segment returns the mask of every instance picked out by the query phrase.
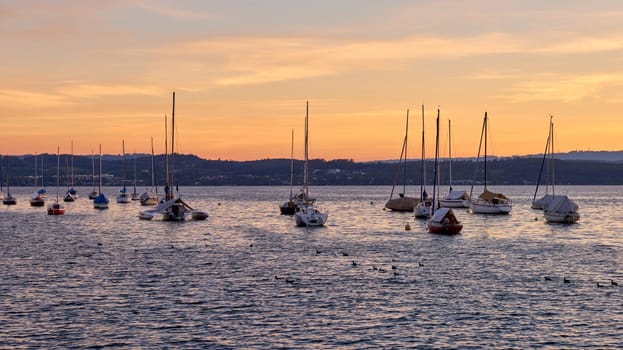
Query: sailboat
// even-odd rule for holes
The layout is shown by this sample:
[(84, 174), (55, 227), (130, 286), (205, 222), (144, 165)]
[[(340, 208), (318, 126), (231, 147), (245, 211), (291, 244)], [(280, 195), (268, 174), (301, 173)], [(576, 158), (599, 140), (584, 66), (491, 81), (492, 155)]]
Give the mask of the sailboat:
[(60, 148), (61, 147), (57, 146), (57, 173), (56, 178), (57, 182), (56, 187), (56, 198), (54, 202), (48, 205), (47, 212), (48, 215), (62, 215), (65, 213), (65, 209), (63, 205), (59, 201), (59, 197), (60, 175)]
[(151, 139), (151, 184), (152, 188), (147, 190), (140, 196), (139, 201), (140, 199), (140, 204), (146, 206), (150, 205), (155, 205), (158, 203), (157, 188), (155, 178), (155, 160), (153, 144), (153, 136)]
[(126, 173), (125, 152), (125, 147), (124, 140), (122, 140), (122, 144), (123, 170), (123, 178), (122, 180), (123, 184), (122, 188), (116, 198), (116, 202), (119, 203), (125, 204), (130, 203), (131, 199), (130, 195), (127, 192), (126, 183), (125, 185), (126, 179)]
[[(554, 129), (553, 116), (550, 116), (550, 124), (548, 140), (548, 145), (545, 154), (547, 154), (549, 149), (550, 161), (548, 175), (551, 185), (552, 190), (550, 196), (548, 193), (542, 198), (538, 200), (533, 200), (532, 207), (542, 207), (544, 211), (544, 216), (547, 222), (572, 224), (576, 222), (580, 219), (580, 215), (578, 211), (579, 207), (575, 202), (565, 195), (555, 195), (555, 169), (554, 146)], [(535, 197), (538, 190), (538, 183), (540, 180), (543, 164), (542, 164), (536, 191), (535, 192)]]
[(102, 191), (102, 158), (101, 143), (99, 146), (99, 178), (98, 195), (93, 201), (93, 205), (95, 209), (108, 209), (109, 200), (105, 196)]
[[(531, 208), (534, 209), (544, 210), (547, 206), (554, 199), (555, 193), (554, 172), (553, 127), (553, 116), (550, 116), (550, 121), (548, 135), (546, 142), (546, 145), (541, 164)], [(545, 195), (538, 199), (536, 197), (538, 193), (543, 172), (546, 167), (546, 161), (547, 163), (546, 179), (547, 178), (545, 187), (546, 191)], [(550, 186), (551, 188), (551, 195), (550, 192)]]
[(75, 201), (75, 197), (71, 194), (70, 190), (74, 187), (70, 187), (72, 182), (71, 176), (69, 168), (69, 160), (70, 159), (66, 158), (66, 178), (67, 190), (63, 199), (64, 202), (73, 202)]
[(135, 201), (136, 200), (140, 200), (140, 196), (136, 188), (137, 181), (136, 166), (136, 153), (134, 153), (133, 158), (134, 178), (133, 188), (133, 192), (131, 194), (131, 200)]
[[(67, 192), (66, 196), (64, 200), (72, 202), (76, 199), (78, 199), (78, 195), (76, 190), (74, 188), (74, 182), (73, 184), (74, 178), (74, 160), (73, 139), (71, 142), (71, 177), (70, 186), (71, 186)], [(70, 196), (71, 198), (72, 199), (68, 200)]]
[(6, 196), (4, 196), (3, 200), (3, 204), (8, 205), (15, 205), (16, 203), (16, 198), (11, 195), (10, 191), (10, 187), (9, 183), (10, 183), (9, 179), (10, 179), (9, 173), (10, 173), (9, 161), (9, 157), (7, 155), (6, 159), (7, 165), (7, 173), (6, 177), (7, 183), (6, 189), (7, 187), (7, 192)]
[(95, 189), (95, 162), (94, 158), (93, 149), (92, 150), (91, 158), (92, 162), (92, 174), (91, 178), (92, 182), (92, 190), (89, 194), (88, 197), (91, 201), (92, 200), (98, 197), (98, 193)]
[[(329, 214), (320, 212), (317, 208), (315, 208), (313, 202), (309, 202), (301, 207), (299, 211), (295, 213), (294, 217), (297, 226), (307, 227), (312, 226), (323, 226), (326, 222)], [(308, 154), (309, 156), (308, 147), (309, 142), (308, 133), (308, 121), (309, 113), (308, 102), (306, 102), (305, 131), (305, 148), (304, 171), (304, 182), (303, 189), (307, 198), (309, 197), (308, 161)]]
[[(409, 111), (407, 109), (405, 134), (399, 162), (398, 165), (396, 174), (390, 195), (390, 197), (384, 208), (394, 211), (407, 212), (412, 212), (417, 202), (416, 198), (406, 196), (406, 183), (407, 165), (408, 159), (407, 155), (408, 135), (409, 115)], [(401, 167), (402, 169), (403, 184), (402, 192), (398, 194), (398, 198), (393, 198), (396, 183)]]
[(309, 200), (303, 195), (293, 196), (293, 180), (294, 160), (293, 156), (294, 144), (294, 131), (292, 128), (291, 135), (291, 146), (290, 169), (290, 189), (289, 200), (280, 205), (280, 213), (283, 215), (294, 215), (300, 206), (305, 205), (303, 204)]
[(439, 200), (440, 207), (453, 208), (464, 208), (468, 207), (469, 196), (466, 191), (458, 190), (454, 190), (452, 186), (452, 150), (451, 127), (451, 122), (452, 121), (448, 120), (448, 135), (449, 157), (448, 163), (449, 169), (449, 191), (447, 195), (443, 198)]
[(470, 195), (469, 208), (472, 213), (487, 214), (508, 214), (512, 209), (512, 201), (502, 194), (489, 191), (487, 187), (487, 135), (488, 123), (487, 112), (485, 112), (477, 160), (480, 156), (480, 150), (484, 136), (484, 190), (475, 200), (472, 195), (473, 191), (473, 182), (470, 191)]
[(2, 172), (2, 168), (3, 160), (1, 154), (0, 157), (0, 199), (3, 200), (5, 196), (5, 195), (3, 191), (3, 184), (2, 177), (3, 179)]
[(458, 234), (462, 230), (463, 226), (458, 220), (451, 208), (439, 208), (435, 211), (439, 177), (439, 167), (438, 163), (439, 153), (439, 109), (438, 112), (436, 122), (436, 142), (434, 170), (433, 193), (433, 197), (431, 209), (431, 218), (428, 220), (427, 225), (428, 231), (432, 233), (445, 234)]
[[(166, 139), (168, 138), (166, 124), (166, 115), (165, 117), (165, 149), (167, 149), (165, 156), (166, 161), (165, 166), (165, 200), (157, 205), (154, 209), (139, 212), (139, 218), (145, 220), (157, 219), (163, 221), (174, 221), (179, 222), (184, 221), (189, 217), (193, 220), (204, 220), (208, 218), (208, 213), (204, 211), (194, 209), (184, 201), (181, 198), (177, 189), (177, 196), (174, 195), (172, 187), (173, 179), (169, 175), (168, 152), (168, 147), (166, 144)], [(175, 130), (175, 92), (173, 92), (172, 115), (171, 148), (171, 157), (175, 156), (174, 140)]]
[(37, 207), (44, 206), (45, 202), (45, 200), (39, 192), (37, 188), (38, 181), (37, 172), (37, 168), (38, 162), (36, 154), (33, 156), (35, 163), (35, 172), (34, 181), (35, 191), (32, 195), (30, 201), (30, 205), (34, 207)]
[(47, 197), (47, 192), (45, 188), (44, 175), (44, 158), (42, 154), (41, 156), (41, 186), (38, 190), (37, 192), (41, 198), (45, 200)]
[(415, 218), (429, 218), (431, 213), (432, 201), (428, 196), (425, 188), (426, 184), (425, 153), (425, 139), (424, 116), (424, 105), (422, 105), (422, 133), (421, 156), (421, 173), (420, 196), (420, 200), (415, 207)]

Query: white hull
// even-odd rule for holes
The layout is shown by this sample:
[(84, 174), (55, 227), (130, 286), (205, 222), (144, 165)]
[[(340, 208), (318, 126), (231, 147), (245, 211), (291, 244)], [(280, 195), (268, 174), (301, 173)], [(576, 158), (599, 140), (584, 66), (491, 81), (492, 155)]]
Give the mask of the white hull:
[(314, 226), (323, 226), (326, 222), (328, 218), (328, 214), (322, 213), (318, 211), (318, 210), (311, 206), (308, 206), (303, 208), (295, 214), (294, 218), (297, 226), (303, 227)]
[(439, 202), (441, 207), (452, 208), (466, 208), (469, 206), (466, 200), (460, 199), (440, 199)]
[(479, 201), (475, 202), (473, 201), (469, 203), (469, 208), (472, 213), (479, 214), (508, 214), (512, 211), (512, 207), (510, 203), (493, 203), (489, 201)]
[(548, 222), (557, 223), (564, 223), (571, 224), (577, 222), (580, 218), (580, 214), (576, 212), (572, 213), (551, 212), (545, 211), (544, 214), (545, 218)]
[(131, 199), (129, 195), (127, 194), (121, 194), (116, 197), (116, 201), (117, 203), (126, 204), (131, 202)]

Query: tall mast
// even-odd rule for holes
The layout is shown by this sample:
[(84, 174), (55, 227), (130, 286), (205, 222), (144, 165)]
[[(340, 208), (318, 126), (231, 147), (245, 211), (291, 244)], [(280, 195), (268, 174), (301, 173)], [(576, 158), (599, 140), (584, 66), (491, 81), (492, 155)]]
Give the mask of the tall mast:
[(56, 190), (56, 201), (57, 203), (59, 199), (59, 195), (60, 175), (60, 146), (57, 145), (57, 163)]
[(156, 181), (155, 168), (155, 158), (154, 154), (153, 137), (151, 137), (151, 149), (152, 161), (151, 165), (152, 181), (152, 190), (154, 190), (156, 195), (157, 195), (157, 186), (155, 185)]
[(73, 151), (74, 153), (73, 146), (73, 138), (71, 141), (71, 179), (70, 184), (71, 182), (71, 186), (73, 189), (74, 173), (74, 160)]
[(435, 149), (435, 153), (434, 170), (433, 193), (433, 199), (430, 217), (434, 214), (436, 202), (436, 196), (438, 176), (438, 164), (439, 142), (439, 124), (440, 110), (438, 109), (437, 117), (436, 122), (436, 126)]
[(136, 152), (134, 152), (133, 157), (134, 176), (133, 194), (134, 193), (136, 193), (136, 185), (137, 181), (136, 170)]
[(488, 125), (487, 116), (487, 112), (485, 112), (484, 123), (483, 127), (484, 129), (484, 186), (485, 192), (487, 189), (487, 133)]
[(123, 170), (123, 180), (122, 178), (123, 184), (122, 183), (124, 191), (125, 193), (126, 175), (126, 163), (125, 150), (125, 146), (124, 139), (122, 139), (122, 152)]
[(420, 196), (420, 200), (424, 200), (424, 189), (426, 180), (425, 173), (425, 139), (424, 126), (425, 128), (424, 119), (424, 105), (422, 105), (422, 133), (421, 154), (421, 177)]
[(101, 144), (99, 144), (99, 180), (98, 193), (101, 194), (102, 194), (102, 157)]
[(36, 155), (36, 152), (34, 156), (35, 170), (34, 183), (35, 189), (36, 191), (37, 181), (37, 167), (38, 163)]
[(552, 173), (551, 177), (552, 189), (552, 195), (555, 195), (555, 163), (554, 152), (555, 154), (554, 147), (554, 129), (553, 116), (550, 116), (550, 130), (551, 152), (551, 163)]
[(404, 158), (403, 179), (403, 189), (402, 193), (406, 196), (406, 182), (407, 162), (407, 143), (408, 135), (409, 115), (409, 109), (407, 109), (406, 120), (406, 128), (404, 144)]
[(290, 200), (292, 200), (293, 192), (293, 179), (294, 159), (293, 155), (294, 147), (294, 131), (292, 128), (291, 133), (291, 153), (290, 180)]
[(95, 191), (95, 168), (94, 153), (93, 148), (91, 153), (92, 167), (92, 184), (93, 188), (92, 191)]
[(306, 107), (305, 128), (305, 144), (304, 155), (305, 159), (304, 164), (304, 186), (305, 194), (307, 198), (309, 197), (308, 184), (308, 101), (306, 101)]
[(170, 195), (169, 178), (169, 162), (168, 143), (167, 116), (165, 113), (165, 200), (167, 200), (171, 199)]
[(448, 135), (449, 155), (449, 186), (451, 192), (452, 190), (452, 152), (451, 127), (451, 121), (449, 118), (448, 123)]
[[(171, 130), (171, 152), (172, 162), (171, 167), (172, 165), (171, 176), (171, 185), (172, 187), (174, 183), (174, 179), (175, 155), (175, 146), (174, 142), (175, 136), (175, 91), (173, 91), (172, 98), (172, 120), (171, 125), (172, 123)], [(171, 197), (173, 198), (172, 188), (171, 190)]]
[(42, 189), (45, 189), (44, 174), (44, 158), (42, 153), (41, 158), (41, 185)]

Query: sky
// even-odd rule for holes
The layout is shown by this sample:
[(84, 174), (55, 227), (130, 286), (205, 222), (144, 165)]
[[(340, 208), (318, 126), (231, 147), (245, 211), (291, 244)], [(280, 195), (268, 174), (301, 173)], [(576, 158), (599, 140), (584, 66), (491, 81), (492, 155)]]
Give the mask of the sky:
[(442, 156), (447, 154), (448, 118), (452, 121), (452, 157), (476, 156), (485, 110), (489, 118), (489, 154), (503, 156), (543, 153), (551, 114), (555, 121), (555, 151), (623, 150), (623, 5), (620, 1), (389, 0), (299, 0), (180, 0), (176, 1), (120, 0), (100, 1), (66, 0), (51, 1), (0, 0), (0, 140), (1, 154), (55, 153), (57, 144), (67, 153), (73, 140), (75, 154), (89, 154), (101, 144), (104, 153), (120, 154), (123, 139), (128, 153), (150, 151), (150, 137), (154, 138), (157, 153), (164, 152), (164, 118), (171, 115), (171, 94), (176, 91), (176, 146), (181, 153), (192, 153), (207, 159), (249, 160), (290, 157), (291, 133), (294, 129), (295, 158), (302, 159), (305, 105), (309, 100), (310, 157), (362, 161), (399, 158), (405, 131), (406, 114), (409, 109), (409, 158), (420, 156), (423, 106), (427, 156), (434, 157), (435, 117), (440, 110)]

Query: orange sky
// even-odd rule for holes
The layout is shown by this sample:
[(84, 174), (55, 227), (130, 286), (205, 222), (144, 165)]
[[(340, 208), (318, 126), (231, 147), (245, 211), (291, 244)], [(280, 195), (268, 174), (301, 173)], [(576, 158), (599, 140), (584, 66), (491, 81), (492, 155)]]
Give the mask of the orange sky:
[(185, 153), (194, 153), (205, 158), (243, 160), (290, 157), (290, 129), (295, 128), (296, 156), (301, 158), (306, 99), (310, 101), (311, 156), (315, 158), (352, 158), (358, 161), (399, 158), (406, 110), (411, 109), (410, 156), (420, 154), (421, 104), (425, 105), (428, 153), (433, 156), (434, 116), (440, 107), (445, 145), (447, 117), (453, 120), (453, 156), (475, 156), (485, 109), (490, 117), (490, 153), (501, 155), (523, 155), (543, 152), (550, 114), (554, 115), (557, 150), (621, 150), (623, 129), (623, 5), (616, 1), (599, 1), (599, 6), (583, 1), (514, 2), (484, 1), (393, 1), (353, 0), (301, 3), (282, 0), (211, 2), (131, 1), (99, 2), (65, 1), (51, 2), (36, 1), (0, 2), (1, 84), (0, 88), (1, 154), (54, 153), (57, 143), (66, 153), (73, 138), (75, 154), (89, 154), (101, 142), (104, 153), (120, 153), (123, 138), (128, 152), (149, 152), (149, 137), (154, 136), (158, 153), (163, 151), (163, 117), (171, 112), (171, 91), (176, 90), (179, 149)]

